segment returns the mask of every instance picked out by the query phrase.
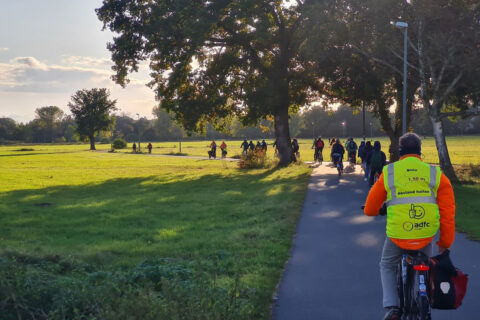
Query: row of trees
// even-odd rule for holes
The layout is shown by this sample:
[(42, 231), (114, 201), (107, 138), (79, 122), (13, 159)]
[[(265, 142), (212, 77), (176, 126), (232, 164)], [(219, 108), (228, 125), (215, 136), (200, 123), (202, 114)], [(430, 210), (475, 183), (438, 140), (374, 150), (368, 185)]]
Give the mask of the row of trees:
[[(393, 21), (403, 21), (409, 24), (409, 56), (408, 60), (407, 125), (411, 123), (412, 109), (424, 107), (434, 131), (442, 169), (451, 179), (456, 180), (446, 147), (442, 119), (448, 116), (467, 116), (478, 112), (472, 108), (478, 105), (480, 83), (480, 45), (480, 7), (477, 0), (427, 0), (423, 1), (373, 0), (298, 0), (294, 1), (274, 0), (186, 0), (179, 3), (175, 1), (105, 0), (97, 12), (99, 18), (116, 36), (108, 46), (112, 54), (116, 82), (125, 86), (128, 82), (127, 73), (137, 71), (139, 63), (149, 60), (152, 78), (151, 86), (154, 90), (162, 108), (170, 112), (190, 131), (214, 122), (217, 127), (225, 126), (224, 120), (234, 114), (245, 124), (254, 123), (260, 119), (272, 118), (282, 165), (293, 160), (290, 142), (289, 117), (310, 101), (341, 102), (357, 108), (363, 105), (379, 118), (383, 130), (388, 135), (396, 151), (402, 126), (401, 110), (402, 100), (402, 33), (389, 25)], [(393, 120), (390, 116), (391, 107), (395, 109)]]
[[(238, 118), (230, 119), (222, 131), (216, 130), (214, 126), (210, 124), (206, 125), (204, 133), (187, 133), (183, 127), (172, 119), (172, 115), (160, 108), (154, 108), (154, 119), (150, 120), (145, 118), (135, 119), (125, 114), (110, 116), (111, 122), (102, 130), (95, 132), (94, 137), (95, 141), (109, 142), (117, 138), (122, 138), (129, 142), (141, 140), (146, 141), (170, 141), (182, 139), (262, 139), (275, 137), (273, 120), (261, 120), (257, 125), (244, 127)], [(365, 122), (365, 134), (363, 130), (363, 113), (344, 105), (336, 110), (326, 110), (318, 106), (290, 116), (289, 127), (292, 137), (309, 138), (314, 136), (333, 137), (345, 137), (349, 136), (360, 137), (365, 135), (366, 137), (384, 135), (379, 120), (370, 113), (366, 113)], [(77, 142), (85, 140), (77, 132), (77, 123), (73, 117), (65, 114), (61, 109), (55, 106), (39, 107), (35, 112), (36, 118), (28, 123), (18, 123), (10, 118), (0, 118), (0, 143), (9, 141), (14, 142), (47, 143), (54, 142)], [(452, 135), (473, 134), (480, 134), (480, 117), (451, 121), (447, 118), (444, 122), (445, 133)], [(411, 126), (414, 131), (422, 135), (433, 136), (433, 128), (424, 109), (413, 110)], [(391, 119), (396, 115), (390, 114)]]

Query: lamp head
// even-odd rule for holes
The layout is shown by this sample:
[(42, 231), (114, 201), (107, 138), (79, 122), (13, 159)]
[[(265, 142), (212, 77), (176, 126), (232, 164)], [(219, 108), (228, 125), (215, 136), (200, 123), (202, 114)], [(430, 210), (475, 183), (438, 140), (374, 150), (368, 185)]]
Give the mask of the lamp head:
[(395, 22), (394, 25), (397, 28), (408, 28), (408, 23), (404, 22)]

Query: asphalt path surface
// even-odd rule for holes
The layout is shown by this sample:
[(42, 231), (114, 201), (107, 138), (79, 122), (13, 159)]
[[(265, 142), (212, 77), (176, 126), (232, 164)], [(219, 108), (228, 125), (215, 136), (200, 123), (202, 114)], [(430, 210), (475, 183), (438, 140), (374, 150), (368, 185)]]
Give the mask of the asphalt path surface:
[[(290, 259), (286, 266), (277, 294), (273, 312), (273, 320), (330, 320), (363, 319), (368, 320), (383, 319), (382, 294), (379, 270), (379, 262), (385, 236), (385, 226), (386, 222), (384, 217), (366, 217), (360, 208), (364, 203), (369, 189), (360, 172), (360, 166), (353, 167), (339, 179), (335, 168), (324, 164), (313, 171), (298, 226)], [(480, 320), (480, 243), (467, 240), (465, 235), (457, 232), (455, 241), (451, 249), (451, 258), (456, 266), (469, 275), (469, 282), (466, 296), (461, 307), (457, 310), (434, 310), (431, 317), (435, 320)], [(434, 254), (438, 251), (435, 245)]]

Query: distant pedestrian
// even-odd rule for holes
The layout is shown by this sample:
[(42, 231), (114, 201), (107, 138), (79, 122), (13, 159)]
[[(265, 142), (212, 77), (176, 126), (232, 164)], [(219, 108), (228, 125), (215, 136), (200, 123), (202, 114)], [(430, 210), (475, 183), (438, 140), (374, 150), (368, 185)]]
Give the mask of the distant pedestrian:
[(133, 153), (136, 153), (136, 147), (137, 147), (135, 142), (134, 141), (132, 148), (133, 149)]
[(369, 177), (370, 173), (370, 167), (367, 161), (368, 158), (370, 154), (373, 150), (373, 148), (371, 144), (371, 141), (367, 141), (365, 144), (365, 146), (362, 151), (364, 168), (364, 180), (367, 181)]
[(224, 140), (223, 142), (222, 140), (222, 144), (220, 146), (221, 151), (222, 155), (222, 158), (225, 158), (227, 154), (227, 145)]
[(210, 151), (208, 152), (209, 158), (209, 159), (213, 157), (215, 160), (216, 156), (216, 146), (217, 148), (215, 141), (212, 141), (210, 145)]
[(369, 155), (370, 156), (366, 159), (370, 167), (370, 171), (369, 184), (371, 186), (373, 186), (376, 173), (379, 177), (382, 172), (383, 168), (386, 164), (386, 157), (385, 153), (381, 150), (381, 145), (379, 141), (375, 141), (374, 143), (373, 150)]
[(319, 161), (323, 161), (323, 150), (325, 145), (323, 140), (322, 140), (321, 136), (319, 137), (318, 137), (316, 145), (317, 149), (317, 154), (318, 152), (317, 158)]
[(363, 139), (360, 144), (359, 148), (358, 149), (358, 156), (361, 160), (362, 164), (364, 163), (364, 157), (363, 152), (365, 145), (365, 139)]
[(356, 160), (357, 148), (358, 148), (356, 143), (352, 137), (350, 138), (349, 138), (346, 144), (347, 156), (348, 154), (347, 159), (353, 163), (356, 164)]
[(248, 139), (244, 139), (244, 140), (241, 145), (241, 148), (243, 148), (243, 154), (246, 155), (248, 151), (249, 145), (248, 141), (246, 140)]
[(149, 155), (150, 154), (152, 153), (152, 149), (153, 147), (151, 143), (149, 143), (147, 147), (149, 151)]
[(300, 156), (299, 150), (299, 146), (298, 142), (296, 138), (293, 138), (291, 143), (293, 151), (296, 157), (299, 158)]
[(264, 139), (263, 141), (262, 139), (262, 148), (265, 153), (267, 152), (267, 144)]
[(274, 149), (274, 157), (278, 157), (278, 149), (277, 140), (275, 140), (272, 146)]
[(253, 152), (255, 148), (255, 146), (252, 140), (251, 140), (249, 144), (249, 150)]
[(331, 147), (336, 143), (336, 141), (335, 137), (331, 137), (333, 138), (329, 139), (329, 143)]

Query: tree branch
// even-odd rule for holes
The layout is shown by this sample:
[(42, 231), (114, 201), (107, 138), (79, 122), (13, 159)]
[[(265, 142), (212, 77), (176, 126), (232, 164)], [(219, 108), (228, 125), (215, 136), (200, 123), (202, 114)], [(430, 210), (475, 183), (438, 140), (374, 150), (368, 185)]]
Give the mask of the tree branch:
[[(404, 59), (405, 58), (401, 56), (397, 53), (391, 48), (389, 48), (392, 54), (396, 57), (403, 61)], [(418, 71), (419, 69), (415, 66), (408, 62), (408, 57), (407, 59), (407, 65), (411, 68)]]
[(469, 110), (453, 112), (448, 112), (440, 113), (440, 118), (442, 118), (454, 116), (460, 116), (465, 118), (468, 117), (472, 117), (480, 115), (480, 109), (477, 108), (477, 110)]
[(461, 78), (463, 75), (463, 71), (461, 71), (450, 84), (444, 92), (438, 101), (439, 103), (440, 101), (440, 105), (443, 105), (443, 102), (450, 93)]
[(369, 54), (363, 50), (355, 46), (352, 46), (353, 48), (361, 54), (383, 65), (388, 67), (395, 72), (401, 75), (403, 75), (403, 72), (391, 64), (382, 59), (377, 58)]

